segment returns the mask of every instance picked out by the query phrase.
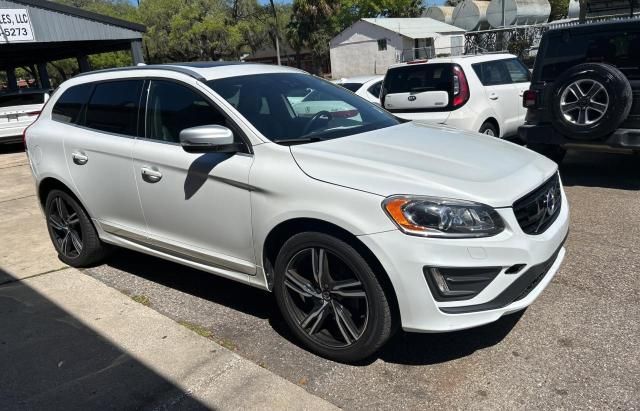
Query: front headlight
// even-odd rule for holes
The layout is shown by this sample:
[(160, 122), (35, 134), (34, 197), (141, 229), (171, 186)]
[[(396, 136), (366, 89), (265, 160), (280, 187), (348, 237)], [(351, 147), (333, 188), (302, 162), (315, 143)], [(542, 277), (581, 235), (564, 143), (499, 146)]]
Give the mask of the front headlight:
[(383, 208), (389, 216), (398, 226), (404, 232), (408, 234), (430, 237), (451, 238), (472, 238), (492, 236), (504, 231), (504, 222), (497, 212), (489, 206), (468, 201), (418, 196), (390, 196), (383, 201)]

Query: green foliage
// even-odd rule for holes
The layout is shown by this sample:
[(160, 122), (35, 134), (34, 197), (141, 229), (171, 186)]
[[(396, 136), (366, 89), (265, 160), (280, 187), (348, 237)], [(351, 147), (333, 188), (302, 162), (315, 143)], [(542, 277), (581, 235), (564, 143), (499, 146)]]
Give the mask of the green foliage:
[(551, 11), (549, 21), (561, 19), (567, 16), (568, 12), (569, 0), (549, 0), (551, 7)]

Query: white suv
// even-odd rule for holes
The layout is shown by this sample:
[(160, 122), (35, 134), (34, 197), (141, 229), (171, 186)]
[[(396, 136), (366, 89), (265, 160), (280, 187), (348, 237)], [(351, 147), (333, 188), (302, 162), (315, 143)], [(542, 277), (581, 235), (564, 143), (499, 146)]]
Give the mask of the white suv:
[[(51, 238), (62, 260), (73, 267), (99, 263), (111, 245), (129, 248), (274, 292), (282, 315), (300, 342), (318, 354), (340, 361), (355, 361), (375, 353), (399, 325), (407, 331), (436, 332), (463, 329), (489, 323), (530, 305), (553, 278), (564, 257), (563, 242), (568, 232), (569, 212), (555, 163), (527, 149), (494, 138), (418, 123), (403, 123), (385, 111), (338, 86), (292, 68), (252, 64), (191, 64), (129, 68), (84, 74), (63, 83), (26, 134), (26, 146)], [(289, 98), (307, 90), (320, 91), (330, 101), (349, 106), (358, 114), (347, 118), (324, 110), (309, 118), (293, 111)]]
[(530, 82), (530, 72), (515, 56), (508, 54), (491, 54), (489, 55), (463, 56), (450, 58), (438, 58), (431, 60), (419, 60), (391, 66), (385, 76), (381, 98), (383, 107), (400, 118), (448, 125), (460, 129), (478, 132), (498, 137), (509, 137), (517, 134), (518, 127), (524, 123), (526, 111), (522, 106), (523, 91), (528, 90)]
[(26, 89), (12, 92), (0, 93), (0, 144), (5, 143), (13, 143), (22, 141), (23, 132), (38, 116), (43, 106), (49, 98), (49, 90), (44, 90)]

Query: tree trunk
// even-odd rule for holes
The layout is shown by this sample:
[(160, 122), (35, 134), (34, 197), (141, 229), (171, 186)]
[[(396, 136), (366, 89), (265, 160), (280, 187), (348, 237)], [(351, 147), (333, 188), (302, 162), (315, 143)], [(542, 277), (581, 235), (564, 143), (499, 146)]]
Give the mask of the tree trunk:
[(579, 16), (579, 22), (583, 24), (586, 20), (586, 19), (588, 0), (579, 0), (580, 9)]

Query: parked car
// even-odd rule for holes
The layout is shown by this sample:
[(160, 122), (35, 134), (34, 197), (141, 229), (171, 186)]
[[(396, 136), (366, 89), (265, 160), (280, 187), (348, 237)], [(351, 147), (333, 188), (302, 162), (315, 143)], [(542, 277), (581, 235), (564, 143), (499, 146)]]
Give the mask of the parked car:
[(567, 148), (607, 149), (611, 148), (624, 149), (630, 152), (640, 150), (640, 22), (637, 18), (624, 21), (592, 24), (583, 24), (551, 30), (543, 35), (535, 63), (531, 88), (524, 95), (523, 104), (528, 110), (525, 124), (518, 132), (529, 148), (544, 154), (558, 162), (562, 161)]
[[(413, 332), (444, 332), (487, 324), (530, 305), (551, 281), (563, 259), (570, 212), (554, 162), (527, 149), (500, 140), (415, 122), (401, 122), (391, 114), (337, 86), (293, 68), (256, 64), (194, 63), (178, 65), (143, 66), (83, 74), (63, 83), (35, 123), (26, 131), (26, 146), (52, 242), (63, 262), (75, 267), (97, 264), (107, 255), (109, 245), (122, 246), (274, 292), (278, 307), (294, 335), (311, 351), (338, 361), (354, 361), (370, 356), (384, 344), (398, 326)], [(306, 89), (319, 90), (329, 101), (352, 106), (360, 113), (357, 118), (334, 117), (328, 110), (307, 118), (294, 111), (286, 97)]]
[(299, 101), (297, 96), (292, 97), (286, 96), (292, 108), (298, 116), (311, 118), (317, 115), (321, 112), (328, 112), (334, 117), (342, 117), (347, 118), (359, 116), (358, 110), (353, 106), (343, 101), (339, 101), (331, 100), (331, 96), (322, 90), (310, 90), (310, 92)]
[(371, 76), (359, 76), (339, 79), (333, 82), (349, 90), (375, 104), (380, 105), (380, 98), (382, 83), (384, 76), (380, 75), (375, 75)]
[(523, 124), (526, 111), (521, 105), (522, 96), (525, 90), (529, 88), (530, 72), (515, 56), (508, 54), (492, 54), (423, 60), (417, 60), (392, 66), (387, 71), (383, 84), (381, 99), (383, 107), (400, 118), (448, 125), (464, 130), (474, 131), (497, 137), (506, 137), (516, 135), (518, 127)]
[(43, 90), (25, 89), (19, 91), (0, 93), (0, 144), (7, 143), (13, 143), (22, 141), (23, 132), (37, 117), (50, 95), (50, 90)]

